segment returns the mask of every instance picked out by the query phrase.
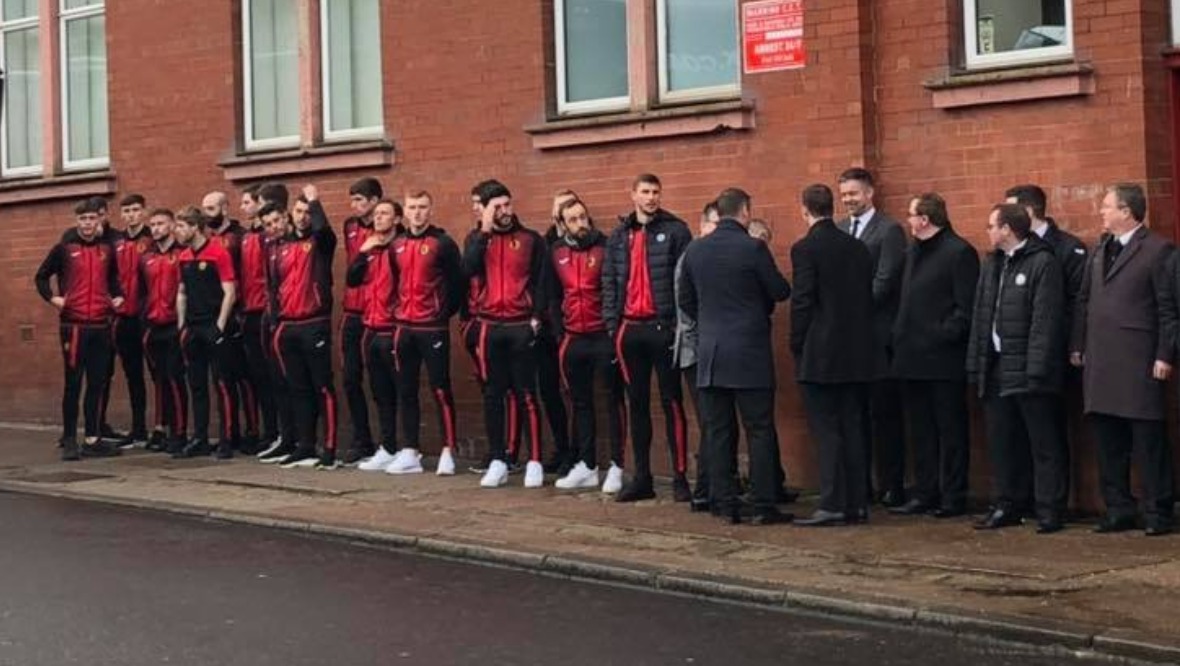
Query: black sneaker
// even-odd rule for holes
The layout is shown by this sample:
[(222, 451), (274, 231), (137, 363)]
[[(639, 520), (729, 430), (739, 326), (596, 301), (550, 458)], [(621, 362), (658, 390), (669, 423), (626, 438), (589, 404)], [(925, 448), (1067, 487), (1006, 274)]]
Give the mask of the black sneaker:
[(61, 450), (61, 461), (76, 461), (80, 460), (80, 455), (76, 438), (68, 437), (63, 437), (59, 440), (58, 445)]
[(137, 431), (133, 431), (123, 440), (119, 442), (119, 447), (124, 449), (139, 446), (145, 446), (149, 439), (147, 432), (144, 430), (139, 430)]
[(492, 454), (488, 451), (480, 461), (469, 466), (468, 471), (473, 474), (484, 474), (493, 460)]
[(220, 460), (232, 459), (234, 456), (234, 449), (232, 445), (227, 442), (222, 442), (218, 444), (215, 453), (215, 457)]
[(325, 451), (319, 458), (315, 465), (315, 469), (320, 470), (332, 470), (337, 469), (341, 466), (339, 462), (336, 458), (335, 452)]
[(616, 502), (627, 503), (656, 498), (651, 477), (637, 477), (626, 483), (622, 489), (616, 496)]
[(287, 443), (280, 440), (276, 440), (268, 445), (267, 449), (258, 454), (257, 458), (260, 462), (267, 463), (272, 463), (280, 461), (294, 452), (295, 446)]
[(278, 463), (282, 469), (304, 468), (312, 468), (319, 464), (319, 457), (314, 449), (300, 447)]
[(674, 501), (679, 503), (690, 502), (692, 499), (692, 493), (687, 480), (684, 474), (677, 474), (673, 480), (673, 495)]
[(349, 447), (345, 453), (342, 461), (344, 465), (353, 466), (374, 455), (376, 453), (374, 444), (354, 443)]
[(236, 450), (244, 455), (256, 455), (260, 450), (260, 442), (257, 435), (245, 435), (239, 442), (236, 448)]
[[(560, 476), (564, 476), (572, 466), (568, 463), (569, 456), (566, 451), (555, 451), (552, 455), (543, 465), (543, 469), (546, 474), (556, 474)], [(564, 468), (565, 473), (561, 473)]]
[(213, 450), (207, 440), (193, 440), (184, 446), (179, 456), (182, 458), (192, 458), (206, 456), (210, 454)]
[(161, 431), (157, 430), (152, 432), (145, 446), (145, 450), (153, 452), (161, 452), (165, 450), (167, 446), (165, 434)]
[(117, 448), (112, 446), (103, 439), (100, 439), (92, 443), (84, 443), (79, 449), (80, 456), (83, 458), (102, 458), (115, 457), (121, 455), (121, 451)]
[(183, 451), (188, 443), (187, 437), (183, 435), (171, 438), (167, 440), (165, 452), (173, 458), (183, 458)]

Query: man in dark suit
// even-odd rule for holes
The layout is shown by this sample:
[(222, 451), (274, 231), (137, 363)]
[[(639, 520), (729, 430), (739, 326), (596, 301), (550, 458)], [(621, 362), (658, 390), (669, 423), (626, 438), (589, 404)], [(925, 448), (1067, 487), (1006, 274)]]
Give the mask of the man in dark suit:
[(1144, 227), (1148, 202), (1141, 186), (1134, 184), (1117, 184), (1107, 190), (1100, 209), (1105, 237), (1087, 263), (1086, 273), (1075, 309), (1070, 361), (1083, 369), (1085, 412), (1091, 416), (1098, 442), (1100, 480), (1107, 514), (1094, 531), (1102, 533), (1126, 531), (1136, 527), (1137, 507), (1130, 486), (1131, 451), (1138, 449), (1148, 536), (1165, 535), (1173, 530), (1173, 475), (1171, 447), (1165, 432), (1165, 385), (1172, 373), (1177, 324), (1172, 243)]
[(898, 223), (875, 208), (873, 203), (874, 187), (872, 175), (864, 168), (851, 168), (842, 173), (839, 179), (839, 194), (848, 218), (838, 223), (840, 229), (862, 241), (868, 249), (873, 260), (872, 288), (873, 304), (872, 332), (875, 340), (875, 353), (868, 416), (863, 420), (868, 432), (866, 436), (866, 476), (870, 494), (872, 490), (872, 463), (876, 463), (877, 487), (882, 491), (881, 502), (886, 507), (901, 506), (905, 501), (906, 444), (904, 439), (903, 414), (900, 384), (890, 376), (890, 367), (892, 359), (891, 331), (898, 309), (907, 240), (904, 231)]
[(810, 185), (802, 194), (803, 215), (809, 227), (808, 234), (790, 249), (795, 289), (791, 310), (790, 345), (813, 439), (818, 449), (820, 464), (820, 504), (811, 517), (797, 522), (802, 526), (822, 526), (855, 523), (867, 517), (866, 455), (868, 430), (865, 426), (869, 384), (878, 375), (873, 365), (876, 348), (873, 332), (872, 256), (864, 243), (838, 229), (832, 219), (835, 197), (826, 185)]
[(890, 511), (904, 515), (929, 514), (942, 519), (962, 515), (966, 512), (969, 451), (965, 361), (980, 258), (974, 248), (952, 230), (944, 199), (936, 193), (925, 193), (910, 200), (907, 222), (915, 241), (907, 251), (900, 304), (893, 332), (893, 374), (904, 383), (905, 410), (914, 447), (915, 495), (907, 503)]
[(684, 256), (678, 305), (698, 323), (697, 382), (706, 434), (711, 503), (729, 522), (741, 522), (734, 463), (738, 437), (735, 412), (740, 413), (750, 448), (754, 524), (785, 522), (792, 517), (776, 510), (777, 462), (773, 459), (775, 447), (774, 414), (774, 374), (770, 316), (776, 303), (790, 297), (790, 285), (778, 270), (767, 245), (749, 236), (750, 196), (740, 189), (726, 189), (716, 200), (721, 219), (714, 233), (691, 244)]

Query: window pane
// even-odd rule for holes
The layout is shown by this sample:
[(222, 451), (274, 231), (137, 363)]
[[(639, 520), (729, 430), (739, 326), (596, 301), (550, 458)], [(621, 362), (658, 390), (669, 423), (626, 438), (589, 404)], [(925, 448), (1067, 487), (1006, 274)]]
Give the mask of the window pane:
[(107, 69), (105, 39), (105, 16), (96, 16), (65, 21), (66, 58), (65, 67), (68, 136), (67, 161), (74, 161), (107, 157), (109, 153), (107, 113)]
[(3, 0), (2, 8), (4, 21), (9, 21), (36, 16), (37, 12), (37, 0)]
[(381, 63), (379, 7), (378, 0), (327, 0), (327, 17), (328, 62), (325, 67), (329, 77), (326, 83), (329, 95), (330, 113), (329, 131), (335, 131), (382, 126)]
[(5, 33), (4, 38), (3, 66), (6, 73), (4, 101), (6, 165), (9, 169), (40, 165), (41, 161), (42, 135), (40, 106), (39, 36), (36, 27)]
[(664, 0), (667, 42), (666, 67), (666, 78), (668, 91), (676, 91), (737, 84), (739, 79), (739, 63), (737, 39), (737, 3), (714, 0)]
[(1064, 45), (1068, 43), (1065, 0), (974, 0), (976, 4), (976, 14), (977, 54), (982, 55)]
[(565, 43), (565, 98), (568, 103), (629, 96), (628, 80), (626, 0), (564, 0), (563, 22)]
[(298, 66), (296, 4), (288, 0), (248, 0), (250, 15), (250, 50), (249, 63), (251, 68), (252, 88), (249, 92), (252, 110), (253, 140), (295, 136), (299, 134)]
[(93, 6), (101, 6), (104, 4), (104, 0), (64, 0), (62, 4), (63, 10), (70, 10)]

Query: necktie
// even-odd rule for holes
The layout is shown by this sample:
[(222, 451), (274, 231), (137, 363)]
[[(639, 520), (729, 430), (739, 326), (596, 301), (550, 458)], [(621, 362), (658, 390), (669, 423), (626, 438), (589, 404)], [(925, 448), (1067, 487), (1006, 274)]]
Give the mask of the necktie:
[(1105, 260), (1104, 275), (1109, 275), (1110, 272), (1118, 257), (1121, 253), (1124, 247), (1120, 240), (1116, 238), (1110, 241), (1107, 246)]
[(860, 221), (858, 217), (853, 217), (851, 220), (850, 233), (854, 238), (858, 237), (858, 225)]

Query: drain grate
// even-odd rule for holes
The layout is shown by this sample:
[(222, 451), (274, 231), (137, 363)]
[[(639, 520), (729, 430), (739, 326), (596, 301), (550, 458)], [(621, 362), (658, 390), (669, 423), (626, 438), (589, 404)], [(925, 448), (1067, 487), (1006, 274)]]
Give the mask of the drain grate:
[(63, 484), (102, 479), (115, 478), (115, 475), (107, 474), (85, 472), (69, 471), (63, 471), (30, 475), (17, 479), (22, 482)]

